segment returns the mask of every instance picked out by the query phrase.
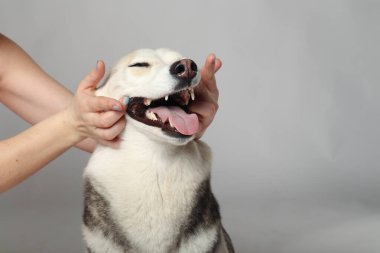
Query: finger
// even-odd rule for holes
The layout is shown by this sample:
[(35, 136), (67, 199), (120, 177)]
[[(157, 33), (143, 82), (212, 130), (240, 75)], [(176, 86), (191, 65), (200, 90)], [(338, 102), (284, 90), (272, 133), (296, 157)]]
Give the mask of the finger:
[(117, 137), (116, 138), (110, 141), (101, 139), (97, 140), (97, 143), (101, 144), (101, 145), (110, 147), (114, 149), (115, 149), (119, 148), (120, 144), (120, 139), (121, 138)]
[(102, 60), (98, 60), (96, 66), (80, 83), (77, 89), (82, 91), (85, 90), (95, 90), (99, 81), (101, 80), (104, 75), (105, 71), (105, 65), (103, 61)]
[(216, 58), (215, 63), (214, 73), (217, 73), (222, 66), (223, 65), (221, 60), (218, 58)]
[(95, 96), (91, 96), (88, 98), (87, 105), (87, 111), (98, 112), (115, 111), (124, 112), (126, 109), (126, 105), (115, 99), (110, 98), (101, 96), (97, 97)]
[[(206, 127), (204, 127), (200, 124), (199, 130), (198, 131), (195, 135), (195, 140), (197, 140), (201, 138), (204, 134), (206, 129)], [(202, 129), (204, 130), (201, 130)]]
[(217, 89), (215, 77), (215, 69), (219, 70), (221, 66), (221, 60), (217, 61), (215, 56), (214, 54), (210, 54), (206, 59), (205, 66), (202, 68), (201, 73), (201, 78), (203, 83), (206, 87), (206, 88), (212, 92), (217, 92)]
[(85, 118), (88, 123), (89, 121), (91, 125), (97, 128), (107, 129), (108, 128), (112, 127), (115, 123), (119, 121), (121, 117), (122, 117), (126, 114), (124, 112), (112, 111), (106, 111), (108, 112), (98, 113), (93, 113), (87, 114)]
[(201, 71), (202, 79), (206, 79), (209, 80), (213, 78), (214, 78), (214, 73), (216, 60), (216, 56), (213, 54), (209, 54), (206, 59), (205, 62), (205, 63)]
[(112, 127), (104, 129), (102, 128), (95, 128), (94, 131), (93, 130), (96, 139), (106, 141), (111, 141), (115, 139), (115, 138), (119, 136), (125, 127), (126, 123), (126, 121), (124, 117), (123, 117), (118, 120)]
[(213, 103), (203, 102), (199, 102), (201, 103), (196, 104), (195, 103), (191, 109), (192, 111), (198, 114), (199, 122), (199, 127), (197, 132), (195, 136), (195, 139), (199, 139), (202, 137), (206, 130), (212, 122), (215, 116), (218, 109), (218, 105)]
[(197, 102), (199, 103), (194, 103), (189, 106), (189, 111), (195, 113), (199, 116), (200, 130), (203, 130), (209, 126), (213, 120), (215, 116), (219, 106), (215, 103), (205, 102)]

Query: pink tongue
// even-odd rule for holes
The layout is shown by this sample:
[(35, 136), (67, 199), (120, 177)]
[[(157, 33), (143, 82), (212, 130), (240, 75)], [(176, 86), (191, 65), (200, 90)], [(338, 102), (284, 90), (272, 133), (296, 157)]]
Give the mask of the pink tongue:
[(192, 135), (196, 133), (198, 129), (199, 125), (198, 116), (195, 114), (188, 114), (179, 107), (174, 106), (172, 107), (165, 107), (161, 106), (163, 107), (151, 108), (150, 111), (151, 111), (157, 115), (161, 120), (161, 121), (165, 123), (168, 119), (172, 126), (174, 126), (181, 134), (186, 135)]

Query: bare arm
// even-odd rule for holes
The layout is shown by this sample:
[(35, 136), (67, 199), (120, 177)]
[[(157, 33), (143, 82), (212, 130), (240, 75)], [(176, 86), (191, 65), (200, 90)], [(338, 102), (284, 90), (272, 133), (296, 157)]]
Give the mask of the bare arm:
[[(80, 84), (75, 96), (47, 74), (16, 44), (4, 36), (0, 34), (0, 101), (28, 122), (35, 125), (27, 130), (9, 139), (0, 141), (0, 192), (4, 191), (24, 180), (75, 144), (85, 150), (90, 152), (94, 149), (95, 143), (94, 139), (103, 144), (115, 147), (118, 143), (117, 137), (126, 124), (124, 116), (125, 106), (118, 101), (108, 98), (94, 96), (95, 87), (105, 72), (104, 62), (98, 62), (97, 67)], [(221, 61), (213, 55), (209, 55), (202, 71), (202, 83), (196, 90), (197, 102), (193, 104), (191, 110), (199, 115), (200, 123), (198, 138), (202, 135), (213, 119), (218, 108), (218, 92), (214, 74), (221, 68)]]
[[(60, 111), (67, 107), (73, 98), (73, 94), (67, 89), (43, 71), (32, 59), (26, 52), (11, 40), (0, 34), (0, 101), (22, 118), (31, 124), (35, 124)], [(76, 145), (80, 148), (88, 152), (92, 152), (96, 144), (94, 140), (88, 139)]]
[(0, 151), (1, 155), (0, 162), (0, 193), (11, 188), (24, 180), (33, 174), (82, 139), (73, 128), (68, 126), (64, 119), (63, 113), (59, 113), (44, 120), (23, 132), (13, 137), (0, 142)]
[(39, 122), (25, 131), (13, 137), (0, 142), (0, 193), (19, 183), (43, 167), (72, 146), (86, 139), (92, 138), (103, 144), (116, 147), (118, 143), (117, 137), (125, 126), (124, 112), (126, 107), (117, 100), (103, 97), (97, 97), (93, 94), (97, 84), (104, 74), (105, 70), (104, 62), (99, 61), (97, 66), (79, 85), (75, 97), (55, 81), (49, 77), (16, 45), (4, 37), (0, 37), (0, 100), (25, 119), (32, 123)]

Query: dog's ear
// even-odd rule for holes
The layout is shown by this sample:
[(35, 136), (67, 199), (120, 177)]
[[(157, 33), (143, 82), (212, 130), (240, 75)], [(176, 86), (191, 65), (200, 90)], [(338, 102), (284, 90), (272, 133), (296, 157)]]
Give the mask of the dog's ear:
[(98, 96), (107, 96), (106, 87), (108, 82), (109, 82), (111, 75), (111, 73), (108, 73), (104, 79), (99, 83), (101, 84), (97, 86), (95, 93)]
[(100, 81), (100, 85), (98, 85), (96, 89), (98, 90), (103, 88), (109, 80), (111, 75), (109, 72), (104, 79), (103, 79), (101, 83)]
[(95, 94), (98, 96), (103, 96), (112, 98), (116, 99), (120, 99), (120, 91), (116, 90), (118, 89), (116, 77), (115, 72), (111, 71), (111, 72), (107, 74), (107, 75), (100, 85), (97, 87), (96, 92)]

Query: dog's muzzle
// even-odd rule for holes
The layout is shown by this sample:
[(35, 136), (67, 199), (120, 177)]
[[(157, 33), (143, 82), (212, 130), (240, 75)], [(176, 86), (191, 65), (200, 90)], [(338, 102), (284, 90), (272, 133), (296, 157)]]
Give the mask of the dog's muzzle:
[(183, 59), (181, 60), (173, 63), (170, 68), (170, 74), (180, 81), (179, 82), (175, 88), (177, 90), (178, 90), (191, 86), (193, 78), (196, 76), (198, 69), (196, 64), (193, 60), (189, 59)]
[(161, 98), (156, 99), (152, 99), (141, 97), (131, 97), (128, 106), (127, 112), (130, 117), (147, 125), (161, 128), (168, 135), (175, 137), (187, 137), (191, 136), (197, 132), (199, 125), (199, 120), (197, 114), (189, 112), (189, 104), (196, 99), (195, 98), (194, 88), (199, 82), (199, 78), (196, 78), (198, 71), (197, 65), (191, 59), (183, 59), (173, 63), (169, 68), (170, 75), (174, 76), (178, 81), (173, 92)]

